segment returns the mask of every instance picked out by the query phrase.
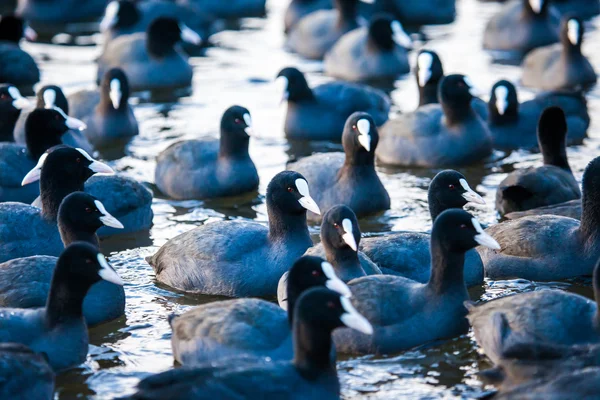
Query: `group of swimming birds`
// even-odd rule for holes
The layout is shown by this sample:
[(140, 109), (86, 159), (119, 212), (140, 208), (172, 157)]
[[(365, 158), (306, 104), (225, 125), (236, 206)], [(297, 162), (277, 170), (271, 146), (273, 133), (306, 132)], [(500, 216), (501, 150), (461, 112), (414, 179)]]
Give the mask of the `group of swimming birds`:
[[(453, 20), (454, 1), (433, 8), (422, 0), (410, 11), (400, 9), (410, 2), (375, 1), (376, 12), (368, 24), (360, 18), (358, 0), (292, 0), (285, 17), (286, 47), (304, 57), (324, 60), (325, 73), (341, 80), (311, 88), (298, 68), (284, 68), (275, 79), (287, 104), (285, 134), (289, 139), (341, 141), (344, 152), (311, 155), (292, 163), (270, 181), (266, 193), (268, 225), (239, 220), (205, 224), (169, 240), (148, 260), (160, 282), (181, 291), (239, 298), (208, 303), (171, 318), (173, 356), (183, 367), (144, 379), (131, 399), (268, 398), (339, 398), (340, 386), (336, 372), (336, 354), (390, 354), (466, 333), (471, 325), (478, 343), (496, 366), (483, 374), (501, 389), (493, 398), (594, 398), (600, 391), (600, 307), (581, 295), (555, 290), (522, 293), (479, 304), (470, 303), (467, 288), (489, 280), (519, 278), (544, 282), (592, 274), (596, 301), (600, 300), (600, 157), (591, 161), (584, 172), (581, 191), (569, 167), (565, 146), (583, 142), (590, 122), (584, 91), (596, 82), (596, 73), (581, 51), (585, 20), (600, 12), (599, 1), (560, 1), (530, 0), (509, 2), (486, 26), (483, 46), (489, 50), (523, 55), (523, 84), (548, 91), (520, 104), (514, 84), (504, 80), (493, 85), (488, 103), (476, 97), (475, 87), (465, 75), (445, 75), (437, 53), (421, 49), (414, 70), (420, 97), (418, 110), (388, 120), (390, 100), (384, 92), (352, 81), (392, 80), (410, 71), (407, 55), (413, 44), (396, 17), (410, 23), (445, 23)], [(152, 193), (137, 181), (119, 175), (89, 154), (123, 144), (139, 133), (137, 122), (128, 101), (131, 92), (189, 87), (194, 72), (186, 59), (204, 45), (215, 23), (200, 5), (211, 2), (117, 1), (103, 5), (104, 51), (98, 59), (98, 90), (77, 92), (67, 97), (57, 85), (40, 87), (34, 109), (22, 94), (40, 80), (35, 61), (18, 46), (23, 34), (33, 34), (20, 17), (5, 14), (0, 20), (0, 147), (0, 369), (0, 397), (14, 399), (52, 399), (54, 373), (83, 363), (88, 352), (88, 327), (112, 320), (124, 314), (126, 303), (122, 280), (99, 251), (99, 237), (150, 229)], [(471, 165), (489, 157), (493, 149), (541, 151), (544, 165), (513, 171), (498, 185), (495, 208), (507, 220), (485, 228), (462, 206), (483, 201), (459, 171), (443, 170), (429, 183), (428, 198), (433, 227), (430, 234), (403, 232), (362, 239), (358, 219), (390, 209), (390, 197), (375, 171), (375, 162), (398, 166), (442, 167)], [(233, 105), (222, 114), (219, 140), (192, 140), (175, 143), (158, 156), (154, 181), (161, 192), (174, 199), (204, 199), (238, 195), (257, 190), (260, 177), (247, 149), (253, 129), (249, 110)], [(248, 0), (219, 12), (252, 16), (262, 4)], [(313, 247), (306, 221), (321, 223), (321, 243)], [(21, 16), (33, 15), (37, 0), (18, 1)], [(256, 297), (278, 297), (279, 306)], [(67, 14), (76, 11), (56, 4)], [(398, 7), (398, 14), (381, 14)]]

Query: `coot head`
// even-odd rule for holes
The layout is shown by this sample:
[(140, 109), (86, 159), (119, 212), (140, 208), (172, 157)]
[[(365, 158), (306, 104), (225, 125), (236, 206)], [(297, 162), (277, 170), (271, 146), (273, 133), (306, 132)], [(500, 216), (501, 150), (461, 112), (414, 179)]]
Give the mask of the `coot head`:
[(124, 229), (123, 225), (105, 209), (104, 205), (95, 197), (83, 192), (74, 192), (64, 198), (59, 207), (57, 220), (60, 233), (64, 244), (67, 245), (75, 241), (90, 241), (95, 244), (97, 244), (95, 233), (100, 227), (107, 226), (119, 229)]
[(172, 18), (163, 17), (159, 17), (150, 24), (147, 30), (147, 42), (148, 52), (153, 56), (157, 58), (163, 58), (174, 50), (175, 44), (181, 41), (187, 42), (194, 45), (200, 45), (202, 41), (201, 37), (194, 31), (185, 25)]
[(6, 84), (2, 84), (0, 87), (0, 141), (13, 141), (14, 139), (13, 135), (14, 127), (21, 113), (21, 110), (30, 106), (30, 102), (22, 96), (16, 87)]
[(373, 17), (369, 25), (368, 36), (370, 45), (383, 51), (392, 51), (396, 45), (406, 48), (412, 48), (412, 42), (410, 38), (403, 29), (402, 24), (389, 15), (385, 14), (380, 14)]
[(134, 2), (129, 0), (119, 0), (117, 1), (112, 1), (107, 5), (104, 16), (100, 24), (100, 31), (105, 32), (111, 29), (119, 29), (132, 27), (140, 20), (141, 14), (138, 8)]
[(234, 105), (225, 111), (221, 119), (220, 129), (221, 133), (220, 142), (220, 155), (227, 156), (238, 154), (248, 154), (248, 146), (250, 135), (253, 134), (252, 125), (252, 120), (249, 110), (241, 106)]
[(39, 159), (43, 153), (50, 148), (61, 144), (61, 137), (70, 129), (84, 130), (86, 127), (85, 123), (77, 119), (67, 116), (58, 106), (50, 109), (45, 109), (39, 108), (32, 111), (28, 116), (25, 125), (25, 142), (30, 155), (34, 159)]
[(128, 102), (130, 92), (128, 79), (124, 71), (119, 68), (112, 68), (105, 73), (101, 83), (101, 88), (102, 102), (105, 106), (110, 107), (115, 110), (119, 110), (125, 108)]
[(298, 102), (305, 100), (310, 100), (314, 99), (313, 93), (309, 86), (303, 73), (296, 68), (292, 67), (287, 67), (280, 71), (277, 76), (276, 81), (278, 88), (281, 92), (281, 101)]
[(572, 16), (567, 16), (562, 19), (561, 24), (561, 42), (565, 51), (570, 52), (580, 53), (585, 29), (582, 20), (576, 17)]
[(463, 75), (457, 74), (445, 76), (440, 83), (438, 89), (438, 98), (443, 109), (448, 125), (461, 120), (466, 116), (474, 114), (471, 108), (471, 100), (479, 94), (469, 78)]
[(487, 233), (482, 228), (478, 220), (469, 213), (461, 209), (449, 209), (440, 214), (434, 223), (431, 236), (431, 240), (441, 244), (444, 249), (455, 252), (465, 252), (477, 246), (482, 245), (494, 249), (500, 249), (500, 245)]
[(539, 146), (543, 157), (544, 165), (553, 165), (571, 172), (567, 157), (566, 148), (567, 124), (565, 114), (561, 108), (553, 106), (545, 109), (542, 113), (539, 120), (537, 133)]
[(342, 137), (342, 142), (346, 156), (346, 162), (351, 164), (373, 162), (375, 151), (379, 141), (379, 137), (377, 127), (373, 119), (368, 113), (362, 112), (355, 112), (347, 119)]
[[(311, 256), (304, 256), (296, 261), (286, 276), (287, 298), (280, 302), (280, 306), (287, 310), (294, 310), (295, 304), (301, 293), (313, 287), (324, 287), (337, 292), (345, 296), (351, 296), (350, 290), (345, 283), (338, 278), (331, 264), (319, 257)], [(289, 313), (289, 321), (293, 323), (293, 313)]]
[(445, 210), (454, 208), (461, 209), (469, 202), (480, 204), (486, 204), (481, 196), (471, 189), (464, 175), (454, 170), (445, 170), (440, 172), (434, 177), (429, 186), (428, 193), (428, 204), (432, 220), (435, 221), (438, 215)]
[(23, 37), (25, 37), (29, 40), (34, 41), (37, 37), (37, 35), (21, 18), (14, 15), (4, 15), (0, 17), (0, 41), (6, 41), (18, 44)]
[(68, 115), (69, 109), (68, 101), (61, 88), (55, 85), (46, 85), (41, 88), (37, 93), (37, 101), (36, 108), (46, 108), (51, 109), (55, 107), (60, 108), (64, 113)]
[(306, 215), (306, 209), (320, 215), (319, 207), (310, 195), (308, 183), (302, 175), (293, 171), (282, 171), (272, 179), (267, 188), (266, 199), (270, 223), (272, 215), (276, 219), (278, 218), (272, 214), (282, 215)]
[(358, 221), (354, 212), (348, 207), (344, 205), (338, 205), (329, 209), (323, 217), (321, 228), (321, 239), (325, 250), (335, 251), (341, 249), (347, 249), (357, 253), (361, 237)]
[(437, 91), (437, 86), (439, 82), (444, 76), (444, 72), (442, 63), (437, 53), (431, 50), (420, 50), (417, 56), (417, 60), (415, 68), (415, 76), (419, 87), (422, 88), (428, 85), (434, 85), (435, 90)]
[(519, 102), (516, 89), (512, 83), (506, 80), (500, 80), (494, 84), (491, 90), (490, 99), (488, 103), (488, 108), (490, 115), (491, 122), (496, 123), (516, 120), (518, 118)]

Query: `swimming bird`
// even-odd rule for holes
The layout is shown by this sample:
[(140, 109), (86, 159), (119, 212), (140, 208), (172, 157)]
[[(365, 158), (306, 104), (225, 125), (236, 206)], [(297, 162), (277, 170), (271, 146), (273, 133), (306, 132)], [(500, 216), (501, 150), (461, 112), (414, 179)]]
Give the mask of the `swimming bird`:
[(182, 368), (149, 377), (138, 384), (138, 392), (127, 398), (132, 399), (195, 399), (199, 390), (203, 397), (221, 398), (228, 397), (253, 398), (322, 399), (338, 399), (340, 395), (340, 386), (335, 365), (330, 356), (332, 348), (331, 332), (338, 327), (346, 326), (369, 335), (373, 328), (369, 322), (355, 310), (348, 298), (325, 288), (312, 288), (302, 294), (298, 300), (295, 310), (293, 329), (293, 337), (294, 359), (276, 362), (266, 359), (254, 362), (239, 363), (234, 357), (221, 363), (207, 364), (192, 369)]
[(533, 49), (555, 43), (559, 41), (559, 13), (552, 6), (549, 0), (520, 0), (506, 3), (500, 11), (489, 20), (485, 28), (483, 39), (483, 49), (502, 52), (508, 52), (518, 58), (522, 57)]
[(7, 83), (15, 86), (26, 95), (33, 94), (33, 87), (40, 79), (40, 71), (34, 59), (26, 52), (20, 48), (19, 43), (26, 32), (26, 28), (22, 18), (14, 15), (3, 15), (0, 19), (0, 83)]
[(521, 218), (526, 216), (541, 215), (553, 215), (566, 217), (579, 220), (582, 214), (582, 208), (581, 199), (576, 199), (547, 206), (539, 207), (524, 211), (516, 211), (504, 215), (504, 218), (509, 220)]
[(56, 222), (60, 204), (66, 196), (75, 191), (83, 191), (85, 181), (95, 173), (113, 173), (112, 169), (105, 164), (93, 159), (83, 150), (66, 147), (60, 147), (41, 157), (38, 165), (27, 174), (23, 180), (23, 185), (40, 180), (41, 204), (41, 209), (23, 203), (9, 202), (0, 203), (0, 263), (8, 260), (36, 255), (51, 255), (58, 256), (64, 248), (58, 231)]
[(130, 93), (128, 76), (119, 68), (112, 68), (107, 71), (103, 77), (99, 90), (85, 90), (79, 91), (69, 96), (68, 100), (71, 105), (71, 115), (83, 121), (87, 126), (85, 134), (89, 141), (97, 148), (109, 147), (126, 143), (139, 133), (138, 123), (132, 108), (128, 103)]
[(519, 169), (509, 174), (498, 186), (496, 193), (496, 208), (501, 215), (516, 211), (522, 211), (563, 202), (580, 198), (581, 194), (578, 184), (573, 175), (567, 159), (566, 148), (567, 124), (564, 112), (558, 107), (549, 107), (543, 111), (539, 121), (537, 134), (539, 145), (543, 158), (543, 166)]
[(122, 69), (128, 78), (130, 90), (134, 92), (149, 90), (170, 90), (189, 87), (192, 81), (193, 71), (186, 57), (174, 46), (182, 40), (198, 45), (203, 41), (197, 33), (175, 19), (160, 17), (153, 21), (149, 26), (146, 32), (135, 33), (119, 37), (109, 43), (98, 60), (97, 80), (99, 83), (108, 70), (117, 67)]
[(333, 0), (292, 0), (287, 7), (284, 16), (284, 31), (286, 34), (305, 16), (315, 11), (327, 9), (331, 9), (333, 5)]
[[(386, 235), (363, 238), (360, 245), (360, 250), (386, 274), (401, 276), (424, 284), (430, 280), (431, 271), (430, 242), (431, 238), (430, 234), (418, 232), (394, 232)], [(478, 204), (486, 204), (481, 196), (471, 189), (464, 175), (454, 170), (445, 170), (440, 172), (431, 180), (428, 190), (428, 203), (431, 219), (433, 223), (442, 212), (448, 209), (461, 209), (470, 202)], [(466, 251), (464, 269), (465, 284), (470, 287), (482, 284), (484, 277), (483, 264), (479, 255), (475, 249)]]
[(307, 15), (298, 21), (294, 27), (288, 33), (286, 44), (286, 48), (306, 58), (318, 60), (322, 60), (325, 55), (343, 35), (359, 27), (358, 14), (358, 3), (365, 0), (333, 0), (334, 10), (325, 9), (316, 11)]
[(33, 309), (0, 308), (0, 342), (10, 342), (19, 343), (29, 346), (34, 352), (45, 353), (53, 370), (57, 372), (84, 362), (88, 351), (88, 336), (87, 327), (82, 314), (82, 305), (86, 294), (91, 286), (102, 279), (117, 285), (124, 285), (120, 277), (93, 245), (83, 242), (77, 242), (72, 244), (61, 253), (53, 274), (49, 295), (45, 307)]
[(453, 338), (468, 331), (464, 301), (469, 299), (463, 273), (465, 253), (479, 244), (493, 248), (499, 248), (498, 243), (484, 231), (477, 220), (465, 210), (451, 209), (440, 214), (434, 223), (431, 236), (431, 279), (425, 284), (397, 276), (377, 275), (358, 278), (348, 283), (353, 295), (352, 303), (373, 325), (374, 333), (369, 336), (344, 329), (333, 333), (337, 352), (352, 354), (391, 354), (436, 340)]
[(85, 129), (85, 124), (79, 120), (69, 117), (61, 110), (57, 109), (36, 109), (29, 114), (26, 124), (25, 146), (14, 143), (0, 143), (0, 201), (7, 201), (32, 202), (39, 193), (39, 187), (35, 185), (23, 186), (22, 181), (25, 176), (36, 164), (42, 155), (51, 148), (62, 144), (61, 137), (70, 129)]
[(293, 357), (292, 334), (291, 329), (293, 325), (295, 305), (299, 297), (304, 291), (314, 287), (326, 287), (345, 296), (351, 296), (350, 290), (336, 275), (332, 266), (320, 257), (303, 256), (295, 262), (288, 273), (286, 283), (286, 297), (281, 309), (269, 301), (257, 299), (237, 299), (208, 303), (194, 308), (178, 316), (171, 317), (169, 321), (173, 332), (171, 339), (174, 357), (177, 362), (186, 366), (215, 362), (233, 356), (268, 357), (274, 360), (289, 360)]
[(506, 80), (500, 80), (492, 86), (488, 109), (489, 113), (488, 120), (489, 129), (492, 134), (495, 148), (510, 150), (521, 148), (532, 150), (538, 149), (538, 142), (536, 132), (539, 119), (544, 109), (553, 106), (560, 107), (565, 114), (568, 134), (566, 140), (567, 145), (581, 144), (587, 136), (587, 132), (590, 122), (585, 96), (581, 92), (559, 91), (552, 91), (539, 94), (534, 99), (519, 103), (517, 90), (512, 83)]
[(250, 112), (246, 108), (239, 106), (232, 106), (225, 111), (221, 119), (220, 128), (220, 136), (219, 140), (207, 139), (189, 140), (177, 142), (170, 146), (159, 154), (156, 161), (155, 182), (159, 189), (165, 194), (174, 199), (197, 199), (232, 196), (254, 191), (258, 188), (259, 180), (258, 172), (248, 152), (249, 139), (253, 132)]
[(222, 221), (203, 225), (169, 240), (155, 255), (147, 259), (154, 269), (158, 281), (182, 291), (238, 297), (275, 295), (279, 278), (312, 244), (306, 221), (306, 209), (318, 214), (319, 208), (310, 195), (308, 182), (301, 174), (291, 171), (279, 172), (267, 186), (266, 200), (269, 224), (268, 228), (258, 223), (238, 220), (232, 221)]
[(331, 82), (310, 88), (302, 72), (295, 68), (288, 67), (279, 72), (276, 82), (281, 87), (283, 100), (287, 101), (287, 108), (284, 131), (288, 139), (303, 140), (328, 140), (340, 142), (346, 121), (351, 114), (360, 111), (370, 114), (377, 126), (381, 126), (388, 118), (391, 102), (388, 96), (381, 91), (366, 86), (343, 82)]
[(472, 108), (471, 103), (476, 93), (474, 86), (468, 78), (462, 75), (447, 75), (440, 83), (438, 90), (439, 104), (431, 104), (419, 107), (415, 112), (402, 114), (386, 123), (380, 130), (380, 143), (376, 152), (377, 158), (384, 164), (403, 166), (436, 167), (469, 165), (480, 161), (492, 154), (492, 139), (488, 127)]
[(444, 78), (444, 69), (440, 58), (437, 53), (431, 50), (426, 50), (424, 49), (419, 51), (414, 70), (415, 76), (419, 90), (419, 107), (428, 104), (434, 104), (438, 103), (438, 90), (439, 82)]
[[(52, 275), (58, 258), (51, 256), (30, 256), (32, 257), (18, 258), (0, 264), (0, 269), (3, 279), (0, 283), (0, 306), (15, 308), (32, 308), (44, 306), (49, 292)], [(99, 247), (99, 242), (96, 232), (101, 226), (110, 226), (117, 229), (122, 229), (123, 225), (115, 218), (107, 212), (103, 204), (92, 196), (82, 192), (74, 192), (67, 196), (61, 203), (58, 214), (58, 228), (63, 245), (67, 247), (74, 242), (83, 241)], [(118, 318), (124, 314), (125, 302), (125, 294), (122, 286), (102, 281), (93, 285), (84, 299), (83, 308), (83, 314), (88, 325), (92, 326)]]
[(0, 397), (4, 399), (19, 400), (28, 400), (32, 399), (41, 400), (52, 400), (54, 393), (54, 382), (55, 376), (52, 368), (48, 365), (47, 358), (42, 354), (36, 354), (28, 347), (18, 343), (0, 343)]
[(560, 44), (544, 47), (531, 52), (525, 59), (522, 66), (523, 70), (522, 82), (526, 86), (548, 90), (567, 89), (587, 89), (596, 83), (597, 75), (589, 60), (581, 53), (584, 31), (584, 24), (580, 19), (571, 17), (564, 17), (561, 25)]
[(393, 81), (400, 76), (411, 71), (408, 59), (408, 50), (413, 46), (410, 38), (404, 31), (399, 21), (393, 20), (391, 16), (384, 14), (374, 16), (371, 20), (368, 27), (361, 27), (343, 35), (325, 56), (324, 63), (324, 70), (326, 74), (335, 78), (350, 81), (373, 81), (382, 82)]
[(581, 222), (570, 218), (550, 215), (529, 216), (491, 226), (485, 230), (501, 244), (501, 251), (490, 251), (482, 248), (478, 250), (483, 261), (486, 274), (491, 280), (519, 278), (540, 281), (550, 281), (591, 274), (594, 266), (600, 255), (600, 244), (597, 239), (600, 216), (599, 211), (598, 188), (600, 188), (600, 158), (596, 158), (589, 163), (583, 175), (582, 186), (583, 191)]
[[(55, 107), (61, 109), (68, 117), (70, 109), (68, 101), (61, 88), (55, 85), (45, 85), (39, 89), (36, 96), (38, 100), (34, 108), (44, 108), (51, 109)], [(82, 149), (89, 153), (94, 153), (94, 148), (87, 138), (85, 133), (87, 126), (85, 128), (81, 127), (74, 129), (69, 129), (61, 138), (62, 143), (69, 146)], [(26, 144), (26, 133), (25, 129), (27, 120), (32, 110), (24, 110), (17, 121), (14, 130), (14, 142), (21, 144)]]
[[(287, 169), (299, 172), (308, 180), (315, 191), (315, 200), (321, 209), (328, 209), (338, 204), (343, 204), (351, 208), (358, 217), (362, 217), (384, 211), (390, 208), (390, 198), (388, 193), (379, 178), (375, 169), (375, 154), (379, 141), (379, 136), (375, 122), (369, 114), (362, 112), (355, 112), (347, 119), (342, 136), (343, 153), (338, 152), (317, 154), (303, 158), (298, 161), (288, 165)], [(320, 215), (313, 213), (308, 213), (309, 220), (321, 220)]]

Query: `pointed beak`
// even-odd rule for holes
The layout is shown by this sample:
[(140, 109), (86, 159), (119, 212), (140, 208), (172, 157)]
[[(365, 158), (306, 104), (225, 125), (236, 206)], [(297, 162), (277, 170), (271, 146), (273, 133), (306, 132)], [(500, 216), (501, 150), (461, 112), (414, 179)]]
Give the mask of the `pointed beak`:
[(31, 28), (30, 26), (26, 26), (24, 31), (24, 35), (27, 40), (32, 42), (37, 40), (38, 36), (36, 31)]
[(368, 152), (370, 152), (371, 148), (371, 138), (368, 134), (366, 135), (361, 134), (358, 136), (358, 140), (361, 146)]
[(81, 131), (86, 129), (87, 125), (82, 121), (78, 119), (71, 117), (67, 117), (65, 123), (68, 128), (70, 129), (77, 130)]
[(312, 197), (308, 196), (303, 196), (298, 200), (301, 206), (310, 211), (316, 214), (321, 215), (320, 209), (319, 208), (317, 204)]
[(350, 232), (351, 233), (346, 233), (342, 235), (342, 238), (343, 240), (352, 250), (357, 251), (358, 249), (358, 247), (354, 237), (352, 233)]
[(118, 274), (106, 260), (102, 254), (98, 253), (97, 259), (101, 267), (100, 272), (99, 270), (98, 275), (104, 280), (123, 287), (124, 282)]
[(24, 97), (19, 97), (14, 100), (12, 104), (15, 108), (20, 109), (18, 110), (28, 109), (32, 107), (32, 103)]
[(347, 297), (351, 297), (352, 293), (346, 284), (337, 276), (333, 267), (329, 262), (324, 261), (321, 265), (323, 271), (325, 275), (328, 279), (325, 285), (327, 288), (336, 292), (343, 296)]
[(281, 104), (287, 101), (289, 96), (288, 89), (289, 83), (287, 78), (283, 76), (281, 76), (276, 79), (275, 84), (280, 94), (280, 100), (279, 104)]
[(111, 88), (109, 95), (110, 99), (114, 109), (118, 111), (121, 101), (122, 95), (120, 90), (115, 88)]
[(491, 236), (487, 233), (485, 232), (481, 232), (475, 236), (475, 241), (481, 245), (490, 248), (490, 249), (499, 250), (501, 249), (501, 247), (497, 241)]
[(497, 99), (496, 102), (496, 107), (500, 115), (504, 115), (506, 111), (507, 107), (507, 103), (505, 99)]
[(48, 154), (49, 153), (45, 153), (39, 158), (38, 162), (34, 168), (26, 174), (26, 175), (23, 179), (21, 185), (24, 186), (31, 183), (35, 182), (39, 180), (41, 175), (41, 170), (46, 158), (47, 158)]
[(342, 323), (348, 327), (369, 335), (373, 334), (373, 328), (369, 321), (356, 310), (352, 305), (349, 298), (343, 297), (339, 299), (345, 311), (345, 313), (340, 316)]
[(462, 196), (466, 201), (478, 204), (485, 204), (484, 200), (479, 194), (474, 191), (470, 189), (469, 190), (463, 193)]
[(121, 223), (120, 221), (119, 221), (109, 213), (108, 212), (104, 206), (99, 200), (94, 200), (95, 204), (98, 209), (103, 215), (103, 216), (99, 218), (102, 223), (106, 226), (111, 227), (118, 229), (123, 229), (124, 227)]
[(88, 168), (94, 172), (96, 173), (100, 173), (113, 174), (115, 173), (113, 169), (109, 166), (108, 165), (96, 160), (94, 160), (89, 166)]
[(202, 39), (199, 34), (184, 24), (181, 24), (180, 28), (181, 30), (181, 36), (182, 40), (188, 43), (196, 45), (201, 45), (202, 43)]

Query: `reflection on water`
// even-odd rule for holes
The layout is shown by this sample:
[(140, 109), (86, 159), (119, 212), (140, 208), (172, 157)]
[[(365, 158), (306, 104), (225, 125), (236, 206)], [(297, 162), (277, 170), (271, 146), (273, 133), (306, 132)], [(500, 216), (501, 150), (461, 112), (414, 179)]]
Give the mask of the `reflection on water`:
[[(57, 398), (109, 398), (131, 392), (139, 378), (173, 367), (167, 316), (216, 299), (205, 296), (183, 295), (155, 282), (152, 269), (144, 260), (168, 239), (203, 223), (222, 219), (241, 218), (266, 223), (265, 190), (269, 180), (290, 161), (317, 151), (342, 151), (338, 143), (287, 143), (282, 134), (284, 108), (279, 103), (280, 95), (271, 82), (281, 68), (293, 64), (310, 73), (307, 78), (312, 86), (326, 81), (320, 63), (302, 61), (282, 50), (282, 12), (287, 0), (269, 0), (269, 18), (244, 20), (242, 31), (226, 31), (215, 36), (216, 46), (208, 49), (205, 57), (192, 59), (195, 69), (193, 92), (173, 102), (157, 104), (155, 98), (134, 99), (141, 134), (125, 149), (125, 156), (107, 154), (112, 167), (143, 182), (153, 189), (153, 173), (157, 154), (176, 140), (209, 136), (217, 137), (221, 113), (234, 103), (250, 108), (257, 134), (250, 142), (250, 152), (260, 172), (260, 192), (224, 201), (171, 201), (157, 194), (154, 203), (154, 226), (149, 233), (111, 238), (102, 242), (103, 250), (126, 282), (127, 304), (126, 318), (92, 329), (90, 355), (84, 365), (60, 376), (57, 382)], [(339, 365), (344, 397), (351, 398), (367, 395), (374, 398), (450, 398), (471, 397), (485, 390), (475, 373), (489, 366), (477, 350), (471, 334), (392, 357), (341, 359)], [(490, 64), (490, 57), (481, 50), (481, 35), (486, 20), (499, 8), (498, 4), (479, 3), (475, 0), (458, 0), (458, 22), (447, 26), (427, 27), (416, 38), (415, 49), (426, 47), (438, 51), (448, 73), (463, 72), (487, 92), (495, 81), (505, 78), (517, 83), (520, 76), (519, 68), (510, 65)], [(379, 168), (383, 182), (392, 197), (392, 209), (371, 219), (360, 221), (363, 233), (374, 234), (395, 230), (430, 231), (431, 225), (427, 205), (427, 184), (439, 170)], [(67, 93), (93, 86), (96, 76), (95, 60), (99, 47), (60, 47), (41, 44), (25, 44), (26, 48), (42, 62), (43, 82), (62, 85)], [(494, 189), (508, 171), (540, 163), (541, 155), (516, 152), (508, 155), (497, 153), (483, 164), (459, 170), (468, 178), (470, 185), (483, 195), (488, 204), (467, 207), (485, 224), (495, 223)], [(526, 281), (498, 281), (471, 290), (472, 299), (488, 299), (512, 293), (551, 287), (570, 290), (592, 297), (589, 279), (563, 283), (536, 284)], [(415, 79), (411, 74), (388, 89), (394, 101), (393, 112), (405, 112), (414, 109), (418, 103)], [(598, 122), (593, 120), (590, 135), (584, 146), (569, 149), (570, 163), (579, 179), (584, 167), (598, 152)], [(599, 30), (589, 27), (584, 50), (600, 69), (600, 55), (592, 50), (600, 38)], [(589, 94), (590, 114), (600, 116), (600, 88)], [(519, 87), (520, 101), (533, 97), (531, 91)], [(312, 239), (318, 240), (318, 226), (311, 226)], [(411, 54), (413, 64), (416, 51)]]

